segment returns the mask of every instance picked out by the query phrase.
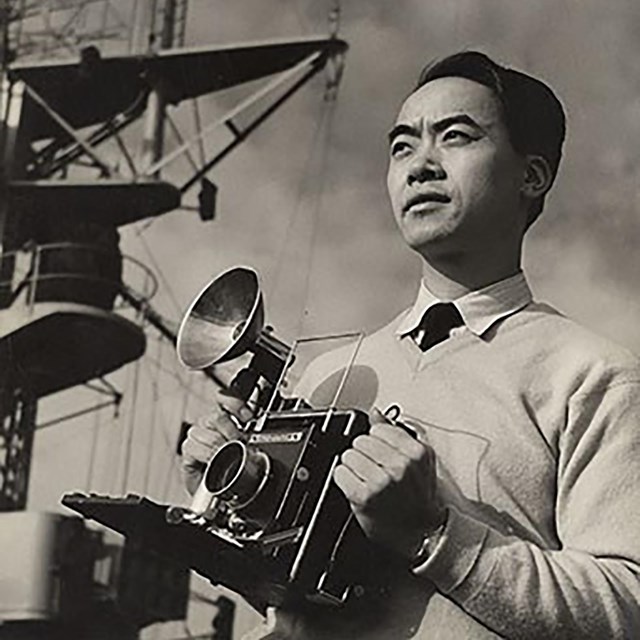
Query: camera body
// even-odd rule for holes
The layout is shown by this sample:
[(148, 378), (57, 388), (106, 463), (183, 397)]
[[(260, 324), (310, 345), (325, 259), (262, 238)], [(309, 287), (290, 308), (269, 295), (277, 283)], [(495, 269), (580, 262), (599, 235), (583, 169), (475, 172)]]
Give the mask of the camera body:
[[(369, 423), (367, 415), (357, 410), (313, 410), (291, 400), (283, 400), (283, 407), (249, 423), (241, 438), (227, 443), (214, 454), (204, 474), (203, 483), (210, 495), (210, 503), (200, 515), (209, 534), (222, 544), (229, 544), (241, 549), (248, 563), (262, 568), (264, 584), (258, 590), (269, 604), (279, 604), (293, 597), (339, 606), (361, 588), (368, 545), (346, 499), (333, 481), (333, 472), (342, 454), (357, 436), (368, 432)], [(244, 579), (240, 575), (238, 584), (227, 584), (231, 589), (241, 592)]]
[[(229, 386), (234, 395), (252, 403), (256, 417), (245, 425), (236, 438), (213, 453), (190, 508), (162, 505), (134, 494), (119, 498), (98, 495), (66, 494), (63, 504), (191, 568), (212, 581), (238, 593), (259, 610), (296, 601), (308, 601), (340, 606), (375, 584), (373, 554), (379, 555), (361, 530), (346, 499), (332, 479), (342, 454), (356, 437), (369, 431), (368, 415), (356, 409), (337, 409), (337, 401), (349, 370), (349, 364), (329, 409), (313, 409), (300, 399), (284, 399), (280, 392), (299, 340), (290, 348), (263, 325), (263, 305), (257, 273), (239, 266), (210, 281), (195, 299), (184, 317), (177, 338), (178, 358), (190, 369), (203, 370), (252, 352), (250, 364), (239, 371)], [(363, 335), (359, 333), (331, 337), (359, 337), (352, 363)]]

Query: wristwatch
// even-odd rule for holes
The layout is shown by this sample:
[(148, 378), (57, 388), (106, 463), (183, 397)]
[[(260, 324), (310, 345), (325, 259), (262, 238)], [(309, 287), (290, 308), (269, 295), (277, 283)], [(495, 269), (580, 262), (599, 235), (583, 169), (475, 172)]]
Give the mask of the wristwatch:
[(426, 533), (412, 558), (411, 564), (412, 568), (417, 568), (426, 562), (434, 551), (443, 533), (447, 523), (448, 517), (448, 509), (445, 509), (445, 515), (442, 523), (436, 529)]

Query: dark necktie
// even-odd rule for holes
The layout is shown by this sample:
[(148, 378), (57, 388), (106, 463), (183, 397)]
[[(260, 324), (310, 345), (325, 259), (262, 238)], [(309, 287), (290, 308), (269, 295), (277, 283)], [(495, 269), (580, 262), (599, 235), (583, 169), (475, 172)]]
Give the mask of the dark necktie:
[(437, 303), (429, 308), (424, 314), (418, 327), (418, 331), (423, 329), (423, 334), (418, 344), (422, 351), (426, 351), (449, 337), (451, 329), (462, 325), (463, 321), (462, 316), (453, 303)]

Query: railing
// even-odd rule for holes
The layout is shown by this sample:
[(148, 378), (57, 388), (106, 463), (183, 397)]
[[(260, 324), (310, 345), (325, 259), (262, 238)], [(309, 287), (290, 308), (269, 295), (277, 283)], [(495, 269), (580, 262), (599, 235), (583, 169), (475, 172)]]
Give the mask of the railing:
[(38, 302), (69, 302), (98, 307), (107, 310), (116, 310), (123, 306), (129, 306), (129, 301), (133, 298), (141, 303), (148, 302), (157, 292), (158, 282), (153, 273), (142, 263), (131, 256), (123, 255), (116, 249), (106, 249), (98, 245), (69, 242), (54, 243), (34, 245), (20, 250), (3, 253), (0, 257), (0, 308), (7, 308), (20, 299), (30, 312)]

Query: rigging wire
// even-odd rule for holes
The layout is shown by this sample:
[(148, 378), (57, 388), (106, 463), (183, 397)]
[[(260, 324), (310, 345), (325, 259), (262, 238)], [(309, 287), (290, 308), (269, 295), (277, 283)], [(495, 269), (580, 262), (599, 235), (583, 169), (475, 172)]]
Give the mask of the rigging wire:
[[(152, 464), (152, 460), (151, 451), (155, 451), (155, 438), (153, 437), (158, 428), (158, 423), (157, 407), (160, 402), (159, 384), (160, 374), (163, 370), (157, 364), (155, 367), (155, 375), (152, 385), (153, 402), (152, 417), (150, 421), (152, 431), (152, 437), (151, 442), (148, 446), (148, 456), (145, 481), (144, 486), (144, 492), (147, 493), (149, 487), (150, 471)], [(164, 443), (166, 446), (164, 450), (170, 457), (173, 467), (177, 467), (176, 452), (176, 443), (171, 440), (168, 432), (172, 430), (166, 421), (166, 416), (160, 415), (160, 419), (164, 425), (163, 433)], [(182, 390), (176, 390), (182, 395), (182, 408), (177, 412), (178, 420), (182, 417), (186, 416), (187, 408), (190, 398), (195, 396), (191, 388), (192, 383), (186, 385), (182, 385)], [(165, 484), (161, 493), (161, 499), (166, 499), (170, 486), (171, 477), (165, 479)], [(164, 341), (159, 340), (158, 343), (161, 350), (165, 347)], [(150, 371), (149, 376), (152, 377), (151, 368), (148, 362), (145, 362), (146, 368)], [(171, 392), (165, 392), (161, 395), (166, 399)], [(175, 434), (171, 432), (171, 436), (175, 441)], [(179, 473), (176, 473), (176, 477), (180, 477)], [(204, 402), (205, 398), (199, 398)]]
[[(277, 261), (271, 281), (271, 289), (274, 295), (280, 285), (282, 273), (284, 267), (286, 247), (290, 246), (294, 229), (303, 211), (310, 211), (309, 217), (311, 226), (309, 242), (309, 248), (305, 253), (305, 266), (302, 270), (304, 275), (303, 298), (300, 314), (296, 329), (296, 335), (301, 335), (309, 305), (311, 277), (315, 257), (318, 231), (318, 220), (324, 201), (324, 193), (328, 171), (328, 162), (330, 142), (336, 106), (335, 100), (325, 100), (315, 132), (296, 199), (296, 204), (287, 224), (282, 243), (276, 255)], [(311, 207), (304, 206), (311, 200)]]
[[(145, 356), (145, 359), (150, 363), (156, 365), (161, 372), (172, 378), (177, 382), (177, 386), (185, 392), (189, 392), (195, 397), (204, 402), (210, 402), (210, 397), (206, 396), (203, 389), (199, 392), (193, 391), (191, 389), (191, 382), (186, 382), (174, 371), (166, 367), (160, 366), (157, 360), (156, 360), (151, 356)], [(203, 383), (206, 383), (206, 376), (197, 376)]]
[(182, 486), (183, 481), (180, 462), (181, 458), (176, 452), (175, 447), (175, 433), (171, 431), (165, 420), (163, 424), (162, 434), (170, 459), (170, 472), (165, 475), (165, 482), (160, 494), (161, 501), (166, 501), (172, 487), (172, 482), (174, 479)]
[[(146, 452), (143, 487), (143, 491), (145, 494), (148, 492), (150, 476), (155, 440), (155, 426), (157, 411), (157, 406), (160, 400), (158, 378), (159, 380), (159, 367), (157, 367), (154, 376), (149, 376), (151, 379), (151, 400), (150, 398), (151, 412), (150, 417), (147, 423), (147, 431), (148, 441), (146, 447)], [(161, 362), (163, 353), (163, 342), (159, 338), (157, 342), (158, 350), (158, 361)]]
[(317, 191), (315, 199), (315, 205), (311, 213), (311, 227), (310, 247), (307, 253), (307, 258), (305, 271), (304, 298), (303, 304), (296, 331), (296, 335), (301, 335), (305, 325), (309, 310), (311, 279), (315, 258), (317, 253), (316, 249), (319, 221), (320, 216), (324, 202), (324, 190), (326, 179), (328, 172), (329, 141), (336, 108), (336, 102), (332, 101), (328, 103), (327, 123), (321, 149), (320, 169), (317, 180)]
[[(283, 265), (282, 255), (290, 239), (295, 222), (303, 208), (303, 201), (312, 199), (314, 204), (311, 209), (311, 228), (310, 249), (307, 253), (306, 266), (304, 270), (304, 301), (298, 329), (302, 328), (308, 308), (310, 294), (311, 274), (315, 260), (318, 229), (318, 218), (323, 206), (323, 191), (327, 174), (329, 142), (335, 111), (335, 101), (325, 100), (319, 121), (313, 136), (313, 140), (298, 194), (297, 204), (289, 220), (275, 271), (274, 282), (279, 281)], [(130, 423), (126, 436), (123, 482), (127, 483), (130, 475), (133, 435), (133, 422), (139, 386), (139, 368), (134, 373), (134, 395)], [(180, 312), (180, 306), (170, 285), (143, 234), (147, 227), (136, 229), (136, 235), (145, 251), (174, 306)], [(174, 372), (170, 372), (163, 366), (161, 349), (158, 358), (155, 362), (157, 372), (162, 371), (173, 377), (183, 389), (182, 415), (185, 415), (191, 395), (199, 396), (193, 390), (191, 384), (187, 384)], [(168, 493), (177, 463), (174, 448), (168, 440), (165, 417), (160, 415), (164, 427), (161, 431), (167, 447), (172, 453), (172, 472), (167, 474), (163, 495)], [(159, 399), (158, 372), (152, 382), (153, 421), (154, 423)], [(153, 446), (148, 445), (144, 485), (146, 491), (149, 483)], [(313, 183), (310, 169), (318, 157), (320, 170), (313, 174)], [(149, 362), (154, 363), (153, 358), (146, 357)]]
[[(175, 452), (175, 445), (171, 443), (167, 432), (169, 428), (164, 415), (158, 414), (157, 409), (160, 399), (158, 377), (161, 367), (155, 366), (155, 376), (149, 365), (149, 358), (136, 361), (133, 376), (133, 390), (131, 394), (130, 412), (127, 431), (125, 435), (125, 440), (123, 458), (123, 472), (121, 493), (125, 492), (131, 475), (134, 432), (140, 390), (141, 366), (144, 366), (152, 380), (152, 415), (149, 421), (153, 443), (155, 438), (154, 434), (157, 429), (155, 422), (159, 421), (163, 426), (161, 430), (167, 450), (171, 457), (171, 473), (167, 475), (162, 495), (164, 499), (168, 493), (173, 475), (179, 477)], [(148, 464), (145, 470), (144, 488), (145, 494), (148, 488), (151, 471), (151, 458), (148, 458)], [(190, 386), (183, 388), (183, 409), (190, 394)], [(154, 447), (150, 444), (146, 455), (150, 456)], [(159, 341), (161, 348), (163, 344)], [(163, 394), (165, 397), (169, 394)]]
[(100, 412), (96, 412), (92, 429), (92, 433), (91, 446), (88, 464), (86, 483), (85, 482), (86, 491), (88, 492), (93, 488), (93, 484), (95, 477), (95, 471), (99, 437), (102, 424)]
[(92, 381), (85, 382), (83, 385), (87, 388), (98, 393), (110, 396), (116, 399), (122, 399), (122, 393), (106, 378), (102, 376), (96, 379), (103, 385), (100, 386)]
[[(295, 335), (300, 335), (307, 314), (310, 295), (309, 291), (317, 237), (317, 220), (322, 209), (328, 162), (328, 154), (336, 106), (337, 90), (340, 83), (344, 63), (342, 58), (328, 65), (328, 73), (321, 113), (313, 135), (309, 153), (306, 159), (296, 198), (296, 203), (289, 218), (281, 244), (275, 255), (274, 275), (270, 280), (271, 288), (274, 298), (280, 284), (284, 265), (286, 248), (290, 245), (294, 229), (300, 218), (302, 210), (308, 210), (303, 205), (308, 202), (312, 202), (310, 218), (311, 224), (310, 247), (306, 254), (306, 268), (304, 272), (304, 299)], [(340, 0), (332, 0), (328, 18), (330, 37), (337, 37), (340, 24), (341, 10)], [(313, 162), (319, 155), (320, 159), (317, 164)], [(312, 170), (316, 165), (319, 171)]]
[(170, 467), (169, 472), (165, 474), (165, 481), (162, 489), (160, 492), (160, 501), (167, 501), (174, 479), (181, 487), (183, 482), (181, 470), (179, 463), (180, 458), (175, 451), (175, 444), (171, 439), (171, 437), (175, 438), (174, 434), (169, 435), (170, 428), (165, 419), (162, 419), (162, 427), (161, 434), (170, 457), (169, 460)]
[[(120, 454), (123, 420), (122, 416), (124, 412), (118, 412), (112, 419), (113, 428), (109, 434), (107, 449), (104, 459), (104, 466), (101, 485), (106, 487), (109, 492), (113, 493), (117, 493), (117, 473), (113, 471), (116, 470), (120, 462)], [(132, 374), (132, 369), (126, 366), (126, 378), (122, 387), (128, 389), (129, 384)]]
[(303, 204), (305, 200), (309, 182), (312, 180), (312, 173), (311, 168), (313, 159), (320, 144), (326, 116), (326, 109), (323, 104), (323, 108), (315, 128), (307, 157), (303, 166), (303, 170), (297, 191), (295, 206), (292, 209), (279, 248), (274, 254), (275, 265), (271, 271), (273, 272), (270, 289), (274, 295), (279, 285), (284, 265), (284, 255), (288, 246), (290, 246), (293, 233), (295, 226), (304, 210)]
[(142, 245), (160, 280), (164, 286), (169, 297), (178, 315), (182, 312), (182, 307), (178, 301), (176, 296), (170, 284), (169, 283), (152, 251), (143, 235), (142, 235), (145, 229), (136, 229), (136, 236)]
[[(335, 92), (340, 79), (342, 64), (341, 59), (335, 63), (332, 74), (334, 78), (328, 79), (325, 97), (325, 103), (330, 105), (323, 112), (314, 137), (313, 149), (316, 144), (317, 135), (322, 131), (325, 120), (325, 112), (329, 112), (329, 120), (331, 121), (334, 110)], [(136, 234), (143, 244), (144, 248), (157, 271), (171, 298), (174, 305), (179, 313), (181, 308), (164, 275), (142, 235), (157, 218), (154, 218), (137, 227)], [(301, 188), (298, 195), (298, 203), (296, 209), (290, 218), (284, 238), (283, 247), (276, 255), (280, 255), (280, 260), (276, 264), (274, 282), (274, 289), (279, 281), (282, 268), (282, 257), (296, 219), (299, 218), (303, 196), (303, 189)], [(339, 0), (333, 0), (329, 14), (329, 28), (331, 37), (336, 37), (339, 26), (341, 9)], [(324, 147), (321, 152), (323, 171), (326, 175), (326, 146), (328, 139), (328, 134), (326, 131), (323, 140)], [(297, 3), (294, 5), (299, 21), (301, 21), (300, 9)], [(315, 198), (318, 199), (318, 193), (323, 185), (315, 188)], [(317, 215), (318, 206), (313, 208), (314, 215)], [(309, 296), (305, 295), (305, 304)], [(315, 229), (315, 222), (311, 225)], [(309, 158), (306, 165), (310, 164)], [(314, 185), (318, 184), (314, 180)], [(316, 239), (312, 237), (312, 242)], [(303, 179), (306, 184), (310, 177), (307, 181)]]
[(135, 421), (137, 412), (139, 383), (140, 379), (141, 360), (137, 360), (134, 365), (133, 376), (133, 390), (130, 399), (130, 409), (129, 418), (124, 436), (123, 469), (120, 493), (124, 494), (130, 478), (133, 438)]
[[(151, 426), (154, 432), (159, 430), (162, 436), (164, 447), (160, 450), (169, 456), (170, 462), (170, 472), (165, 475), (165, 482), (160, 493), (160, 499), (165, 500), (171, 487), (172, 480), (181, 478), (178, 466), (178, 458), (175, 452), (175, 442), (172, 441), (175, 437), (174, 431), (169, 423), (169, 417), (163, 412), (154, 412), (154, 417)], [(142, 362), (149, 376), (152, 377), (153, 373), (148, 358), (145, 358)], [(160, 393), (157, 397), (153, 399), (154, 404), (158, 405), (160, 401)], [(165, 392), (161, 395), (163, 399), (168, 399), (169, 394)], [(189, 396), (189, 389), (182, 392), (183, 396)], [(146, 480), (144, 493), (147, 493), (148, 483)], [(156, 450), (155, 460), (159, 459), (160, 455)], [(161, 371), (157, 366), (156, 368), (156, 375)], [(171, 414), (171, 421), (173, 425), (174, 414)]]
[(120, 400), (114, 399), (81, 409), (52, 419), (45, 422), (39, 423), (35, 426), (38, 431), (80, 417), (87, 414), (95, 412), (106, 407), (113, 406), (117, 408)]

